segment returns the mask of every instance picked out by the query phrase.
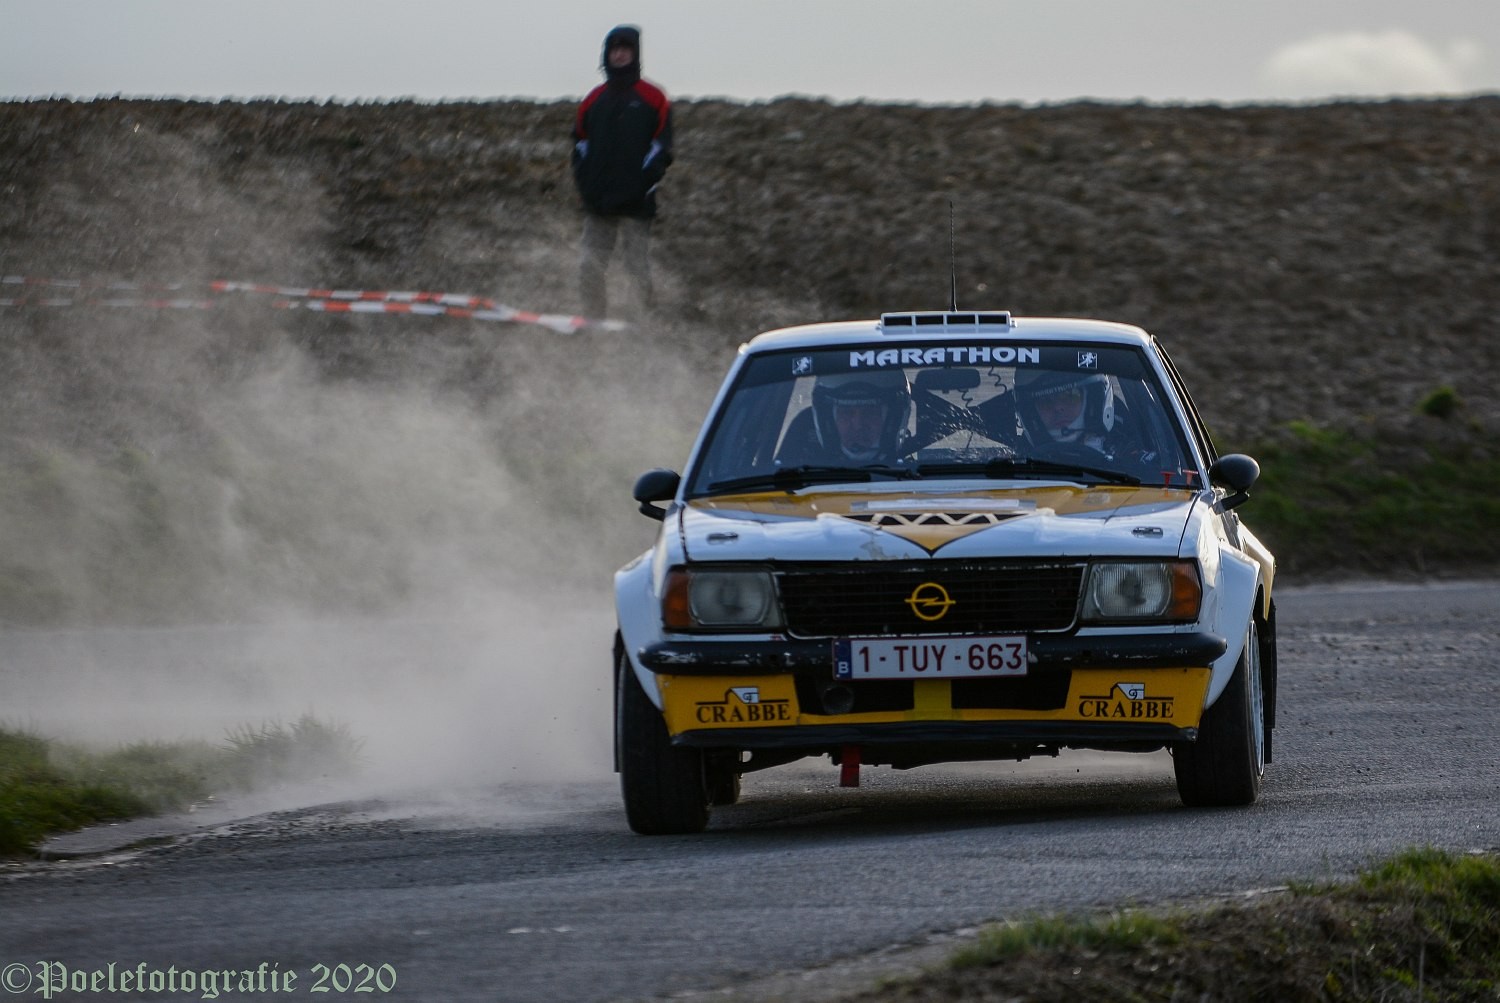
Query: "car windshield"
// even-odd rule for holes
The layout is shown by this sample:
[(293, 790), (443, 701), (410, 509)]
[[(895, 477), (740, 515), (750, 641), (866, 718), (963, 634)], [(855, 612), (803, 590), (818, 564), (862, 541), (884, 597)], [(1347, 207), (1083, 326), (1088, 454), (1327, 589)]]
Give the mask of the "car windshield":
[(688, 479), (688, 496), (762, 490), (793, 490), (811, 485), (889, 479), (1008, 478), (1193, 487), (1197, 474), (1175, 413), (1139, 348), (1051, 343), (1036, 346), (960, 340), (953, 343), (910, 345), (889, 342), (831, 350), (766, 353), (748, 358), (716, 416)]

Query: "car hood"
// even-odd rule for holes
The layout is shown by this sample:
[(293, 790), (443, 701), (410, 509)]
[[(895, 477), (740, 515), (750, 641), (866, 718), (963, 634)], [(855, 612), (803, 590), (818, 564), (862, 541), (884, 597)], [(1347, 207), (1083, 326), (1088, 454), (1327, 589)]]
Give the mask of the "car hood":
[(1200, 496), (1185, 489), (1049, 484), (956, 490), (935, 485), (916, 489), (911, 484), (874, 484), (853, 489), (810, 488), (794, 492), (767, 492), (692, 499), (677, 514), (687, 559), (694, 561), (883, 560), (993, 556), (1022, 557), (1071, 556), (1176, 556), (1190, 515)]

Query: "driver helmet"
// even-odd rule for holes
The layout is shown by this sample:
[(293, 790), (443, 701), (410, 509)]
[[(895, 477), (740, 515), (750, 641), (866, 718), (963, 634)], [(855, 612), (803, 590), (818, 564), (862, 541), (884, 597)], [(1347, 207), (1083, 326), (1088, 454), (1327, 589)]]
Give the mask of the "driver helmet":
[(819, 445), (847, 460), (866, 463), (881, 459), (892, 459), (906, 430), (911, 404), (911, 391), (905, 374), (900, 368), (825, 375), (818, 378), (812, 392), (814, 427)]
[(1036, 442), (1085, 442), (1100, 440), (1113, 429), (1115, 422), (1114, 388), (1104, 374), (1045, 370), (1018, 370), (1016, 382), (1017, 410), (1030, 438)]

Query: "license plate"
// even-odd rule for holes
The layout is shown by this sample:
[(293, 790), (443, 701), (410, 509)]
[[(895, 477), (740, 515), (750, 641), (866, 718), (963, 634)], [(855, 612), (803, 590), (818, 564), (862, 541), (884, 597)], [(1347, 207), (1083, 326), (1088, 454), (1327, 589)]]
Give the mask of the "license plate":
[(905, 638), (849, 638), (834, 640), (834, 676), (839, 680), (911, 679), (936, 678), (951, 679), (1025, 676), (1028, 668), (1026, 636), (960, 636)]

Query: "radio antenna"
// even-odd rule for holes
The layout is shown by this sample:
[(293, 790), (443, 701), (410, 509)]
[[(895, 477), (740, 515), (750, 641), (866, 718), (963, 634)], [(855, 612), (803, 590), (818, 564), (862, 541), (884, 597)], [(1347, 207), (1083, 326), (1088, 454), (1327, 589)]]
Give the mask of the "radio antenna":
[(956, 230), (954, 206), (954, 201), (950, 198), (948, 202), (950, 213), (950, 296), (951, 308), (952, 312), (958, 312), (957, 286), (956, 275), (956, 254), (955, 250), (956, 238)]

